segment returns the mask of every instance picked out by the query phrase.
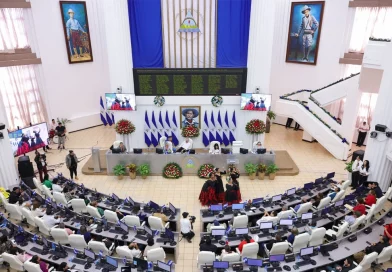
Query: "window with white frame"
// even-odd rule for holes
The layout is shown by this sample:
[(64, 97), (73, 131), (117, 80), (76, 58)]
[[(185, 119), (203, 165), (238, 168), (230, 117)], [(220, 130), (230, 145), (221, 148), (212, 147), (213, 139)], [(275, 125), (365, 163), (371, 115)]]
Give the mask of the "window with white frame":
[(0, 51), (10, 51), (15, 49), (26, 48), (30, 47), (29, 44), (25, 27), (23, 12), (23, 9), (19, 8), (2, 8), (0, 11)]

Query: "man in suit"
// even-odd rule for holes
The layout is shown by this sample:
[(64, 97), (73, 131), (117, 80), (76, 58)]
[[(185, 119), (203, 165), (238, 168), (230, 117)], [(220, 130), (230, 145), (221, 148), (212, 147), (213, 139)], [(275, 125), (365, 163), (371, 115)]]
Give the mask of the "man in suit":
[(319, 26), (319, 23), (314, 16), (310, 14), (311, 9), (312, 8), (306, 5), (305, 5), (302, 10), (302, 14), (304, 14), (303, 18), (302, 16), (302, 21), (298, 31), (295, 35), (297, 38), (302, 32), (303, 46), (303, 56), (302, 60), (306, 62), (309, 61), (309, 56), (313, 42), (314, 34), (317, 30)]

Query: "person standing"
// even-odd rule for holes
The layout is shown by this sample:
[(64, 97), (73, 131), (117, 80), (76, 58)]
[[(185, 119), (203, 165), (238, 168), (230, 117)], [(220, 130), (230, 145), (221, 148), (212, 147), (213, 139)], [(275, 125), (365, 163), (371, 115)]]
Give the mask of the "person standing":
[(238, 194), (238, 185), (234, 182), (233, 177), (235, 180), (235, 176), (232, 174), (228, 180), (228, 182), (226, 185), (226, 190), (225, 201), (230, 205), (237, 203), (239, 203)]
[(361, 160), (359, 156), (357, 156), (357, 157), (353, 163), (352, 166), (352, 182), (351, 187), (355, 188), (354, 189), (358, 187), (360, 177), (359, 170), (362, 166), (363, 162)]
[(46, 161), (46, 157), (45, 155), (41, 155), (37, 149), (35, 152), (35, 156), (34, 160), (37, 166), (41, 183), (44, 181), (43, 176), (48, 174)]
[(76, 154), (72, 151), (74, 150), (70, 150), (68, 155), (66, 157), (66, 165), (67, 167), (70, 171), (70, 176), (72, 180), (74, 175), (75, 173), (75, 179), (78, 180), (77, 173), (77, 168), (78, 160)]
[(60, 122), (59, 122), (57, 127), (56, 128), (56, 133), (57, 131), (59, 141), (58, 145), (58, 149), (63, 148), (61, 149), (65, 149), (64, 142), (65, 144), (65, 139), (66, 127)]
[(214, 169), (216, 178), (215, 187), (216, 198), (219, 204), (220, 203), (224, 203), (225, 201), (225, 193), (221, 175), (226, 174), (226, 171), (221, 172), (219, 168), (216, 168)]
[(359, 126), (358, 131), (358, 135), (357, 142), (356, 146), (361, 147), (363, 145), (367, 135), (367, 133), (370, 129), (366, 122), (364, 122)]
[(302, 21), (297, 33), (295, 35), (297, 38), (302, 32), (303, 48), (303, 56), (302, 60), (306, 62), (310, 61), (309, 60), (309, 55), (312, 47), (314, 35), (317, 30), (319, 26), (319, 23), (314, 16), (310, 14), (311, 9), (312, 8), (306, 5), (305, 5), (301, 11), (304, 16), (302, 17)]
[(214, 172), (211, 172), (209, 176), (209, 179), (203, 184), (202, 189), (199, 195), (199, 199), (202, 206), (209, 206), (209, 205), (217, 203), (216, 195), (215, 190), (215, 183), (216, 179), (215, 174)]
[(370, 164), (368, 160), (364, 160), (363, 164), (362, 165), (359, 169), (359, 176), (360, 174), (359, 183), (361, 186), (365, 183), (363, 182), (367, 182), (368, 176), (370, 172), (369, 173)]
[(291, 118), (287, 118), (286, 124), (285, 127), (286, 129), (291, 127), (291, 125), (293, 121), (293, 119)]
[(52, 119), (50, 124), (49, 125), (49, 140), (47, 148), (50, 149), (49, 146), (50, 143), (53, 143), (53, 139), (56, 133), (56, 129), (57, 125), (56, 124), (55, 119)]

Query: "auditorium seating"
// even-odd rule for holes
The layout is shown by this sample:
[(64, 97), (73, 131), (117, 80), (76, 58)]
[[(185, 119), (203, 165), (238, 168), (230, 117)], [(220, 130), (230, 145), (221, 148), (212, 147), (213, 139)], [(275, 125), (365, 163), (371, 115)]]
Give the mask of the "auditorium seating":
[(91, 240), (88, 244), (88, 248), (92, 250), (95, 254), (99, 254), (100, 252), (101, 251), (103, 255), (112, 255), (113, 250), (114, 250), (115, 245), (113, 242), (110, 248), (107, 248), (104, 242), (92, 241)]
[(166, 255), (164, 250), (162, 249), (164, 248), (156, 248), (148, 250), (147, 255), (147, 261), (153, 262), (162, 261), (160, 262), (165, 262)]
[(69, 243), (72, 248), (76, 248), (78, 250), (84, 250), (88, 246), (86, 242), (85, 241), (84, 236), (79, 234), (72, 234), (68, 236)]
[(257, 254), (259, 250), (259, 246), (257, 242), (251, 242), (253, 243), (248, 243), (244, 245), (243, 244), (242, 252), (240, 252), (238, 248), (236, 248), (236, 252), (240, 255), (242, 259), (247, 258), (251, 258), (255, 259), (257, 258)]
[(4, 262), (7, 262), (9, 265), (9, 267), (17, 271), (25, 271), (23, 264), (16, 255), (14, 255), (4, 252), (1, 256)]
[(200, 269), (202, 265), (212, 265), (215, 260), (215, 253), (212, 252), (202, 251), (198, 253), (197, 260), (197, 265)]
[(53, 238), (55, 242), (62, 244), (68, 244), (69, 242), (69, 236), (66, 230), (65, 229), (57, 228), (52, 228), (50, 232), (50, 233)]
[(289, 248), (290, 244), (286, 241), (282, 242), (275, 242), (270, 250), (267, 249), (266, 244), (264, 244), (264, 250), (267, 255), (267, 256), (274, 255), (285, 254)]
[(313, 206), (313, 210), (316, 211), (320, 211), (324, 208), (329, 205), (331, 201), (331, 197), (328, 196), (320, 200), (320, 202), (318, 206), (317, 207)]
[(91, 214), (89, 215), (95, 218), (100, 218), (102, 217), (100, 213), (99, 213), (97, 208), (90, 205), (87, 205), (87, 210), (88, 214)]
[(248, 220), (249, 220), (247, 215), (239, 215), (235, 217), (234, 217), (233, 221), (233, 225), (232, 226), (234, 229), (239, 228), (246, 228), (248, 225)]
[(308, 202), (306, 203), (302, 203), (296, 213), (292, 207), (291, 209), (296, 215), (298, 217), (302, 217), (300, 216), (304, 213), (308, 213), (307, 212), (312, 209), (312, 203)]
[(330, 229), (326, 231), (326, 234), (331, 237), (337, 237), (334, 239), (338, 240), (342, 238), (344, 233), (348, 230), (349, 226), (348, 222), (344, 222), (343, 224), (338, 227), (334, 226), (333, 225), (333, 229)]
[(109, 210), (104, 210), (104, 215), (108, 222), (115, 223), (116, 223), (120, 220), (119, 219), (116, 212)]
[(87, 207), (84, 200), (82, 199), (73, 199), (69, 202), (71, 202), (71, 205), (74, 211), (74, 212), (79, 213), (87, 213)]
[(68, 206), (68, 203), (63, 193), (57, 192), (53, 192), (53, 196), (54, 200), (56, 203), (61, 204), (65, 206)]
[(295, 237), (292, 246), (289, 242), (289, 249), (294, 253), (295, 253), (299, 252), (302, 248), (306, 248), (308, 244), (310, 239), (310, 236), (307, 232), (296, 235)]
[(239, 262), (241, 259), (241, 257), (239, 253), (229, 253), (222, 257), (221, 261), (224, 261), (232, 263), (233, 262)]
[(131, 226), (135, 226), (137, 227), (144, 226), (145, 222), (144, 221), (141, 225), (139, 217), (135, 215), (126, 215), (122, 220), (126, 225)]
[(148, 218), (148, 222), (151, 229), (156, 230), (163, 231), (167, 228), (168, 228), (170, 223), (168, 221), (164, 226), (163, 224), (163, 220), (162, 222), (161, 218), (153, 216), (149, 216)]
[(325, 233), (326, 235), (326, 229), (323, 227), (319, 228), (317, 228), (312, 230), (311, 233), (309, 240), (309, 242), (308, 246), (315, 246), (323, 244)]

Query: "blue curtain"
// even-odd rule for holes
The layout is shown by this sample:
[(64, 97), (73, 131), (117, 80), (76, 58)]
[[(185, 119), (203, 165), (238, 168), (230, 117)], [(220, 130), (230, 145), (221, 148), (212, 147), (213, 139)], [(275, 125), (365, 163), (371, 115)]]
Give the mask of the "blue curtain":
[[(251, 0), (218, 0), (217, 11), (217, 68), (228, 67), (247, 67), (248, 46), (251, 8)], [(261, 1), (263, 0), (256, 0)]]
[(161, 12), (161, 0), (128, 0), (128, 7), (131, 38), (132, 48), (133, 64), (134, 68), (163, 68), (163, 54), (162, 35)]

